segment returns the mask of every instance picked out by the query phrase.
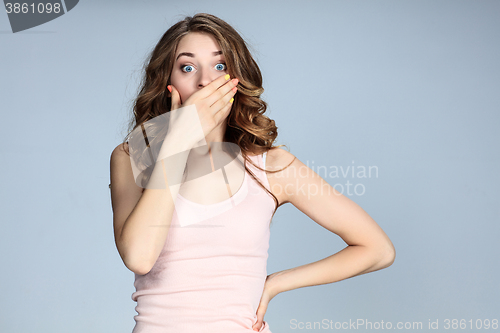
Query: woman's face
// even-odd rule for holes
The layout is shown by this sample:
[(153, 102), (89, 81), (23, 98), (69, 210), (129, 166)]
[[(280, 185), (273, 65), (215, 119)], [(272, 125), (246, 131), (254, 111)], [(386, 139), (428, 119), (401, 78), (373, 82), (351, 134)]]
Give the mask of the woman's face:
[(182, 38), (178, 45), (174, 60), (174, 64), (171, 75), (170, 82), (179, 92), (181, 99), (181, 104), (191, 96), (195, 92), (202, 88), (220, 76), (227, 74), (227, 68), (224, 57), (216, 39), (208, 33), (192, 32)]

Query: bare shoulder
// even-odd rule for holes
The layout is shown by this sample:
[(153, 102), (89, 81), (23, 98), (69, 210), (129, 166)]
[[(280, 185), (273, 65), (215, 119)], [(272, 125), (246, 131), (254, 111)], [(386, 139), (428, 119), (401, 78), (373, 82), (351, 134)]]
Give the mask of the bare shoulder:
[(111, 174), (118, 172), (121, 173), (125, 172), (128, 173), (129, 171), (132, 172), (132, 168), (130, 160), (129, 149), (128, 143), (126, 141), (125, 143), (121, 143), (115, 147), (111, 154), (110, 160), (111, 168)]
[(128, 154), (128, 144), (126, 141), (125, 143), (121, 143), (114, 148), (111, 155), (111, 161), (119, 159), (130, 158)]
[(290, 165), (296, 158), (293, 154), (279, 147), (274, 147), (268, 151), (266, 155), (266, 170), (273, 171), (279, 170), (284, 168)]
[(278, 200), (278, 207), (286, 203), (290, 202), (290, 197), (288, 192), (283, 190), (287, 186), (289, 170), (297, 160), (293, 154), (279, 147), (274, 147), (267, 152), (266, 157), (265, 168), (267, 176), (271, 191), (275, 195)]
[(124, 191), (123, 190), (131, 191), (134, 193), (142, 193), (144, 189), (136, 185), (132, 169), (130, 158), (128, 151), (128, 143), (124, 142), (126, 143), (121, 143), (115, 147), (111, 154), (110, 161), (110, 187), (112, 190), (112, 194), (119, 192), (112, 189)]
[(121, 143), (114, 148), (111, 154), (110, 161), (110, 174), (111, 176), (110, 189), (113, 183), (113, 178), (116, 178), (117, 173), (123, 173), (127, 168), (127, 163), (130, 158), (128, 154), (128, 143), (124, 142), (126, 143)]

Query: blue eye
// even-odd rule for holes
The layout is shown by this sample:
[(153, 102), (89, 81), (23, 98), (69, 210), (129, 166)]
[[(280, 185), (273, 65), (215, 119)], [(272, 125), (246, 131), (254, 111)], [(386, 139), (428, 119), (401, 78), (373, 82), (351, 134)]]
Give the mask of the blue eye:
[[(183, 71), (183, 68), (187, 67), (191, 67), (192, 69), (192, 66), (190, 65), (181, 65), (180, 69)], [(193, 70), (189, 70), (186, 72), (190, 72)]]
[[(189, 73), (194, 71), (194, 67), (191, 65), (181, 65), (180, 67), (181, 71), (186, 72), (184, 73)], [(224, 63), (219, 63), (214, 67), (219, 71), (223, 71), (227, 69), (227, 65)]]
[(220, 63), (216, 65), (216, 67), (220, 65), (223, 65), (223, 67), (224, 68), (220, 69), (220, 66), (219, 68), (220, 70), (224, 70), (225, 70), (227, 66), (226, 65), (225, 63)]

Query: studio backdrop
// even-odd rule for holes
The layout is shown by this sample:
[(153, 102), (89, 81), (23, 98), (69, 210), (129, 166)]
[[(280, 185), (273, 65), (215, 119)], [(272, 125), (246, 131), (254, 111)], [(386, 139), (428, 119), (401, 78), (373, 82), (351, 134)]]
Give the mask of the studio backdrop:
[[(109, 183), (111, 153), (126, 135), (145, 60), (167, 28), (187, 16), (202, 12), (214, 14), (232, 25), (246, 41), (263, 75), (263, 99), (269, 105), (266, 114), (278, 125), (278, 142), (335, 188), (361, 206), (385, 231), (396, 248), (396, 260), (389, 268), (326, 285), (302, 288), (281, 293), (271, 300), (265, 316), (273, 333), (336, 331), (500, 332), (499, 245), (500, 228), (499, 159), (500, 97), (500, 1), (403, 1), (387, 0), (365, 1), (68, 1), (48, 4), (33, 6), (4, 2), (6, 10), (0, 13), (1, 181), (0, 283), (2, 287), (0, 331), (25, 333), (84, 332), (131, 332), (134, 325), (134, 274), (123, 264), (114, 241)], [(289, 203), (279, 208), (272, 221), (267, 274), (314, 262), (337, 252), (346, 246), (342, 239), (317, 224)], [(45, 12), (46, 16), (35, 15), (34, 9)]]

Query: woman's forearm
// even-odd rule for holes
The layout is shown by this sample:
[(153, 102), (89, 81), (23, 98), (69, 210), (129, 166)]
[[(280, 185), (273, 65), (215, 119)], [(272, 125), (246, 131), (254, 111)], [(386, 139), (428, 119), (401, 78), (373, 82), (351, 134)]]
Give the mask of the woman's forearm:
[(311, 263), (290, 269), (274, 273), (271, 280), (269, 281), (273, 295), (286, 291), (304, 287), (332, 283), (352, 277), (374, 271), (390, 266), (394, 260), (395, 255), (392, 246), (385, 250), (375, 251), (365, 246), (356, 245), (352, 245), (324, 259)]
[[(117, 246), (126, 266), (138, 274), (143, 275), (150, 271), (160, 254), (165, 243), (173, 216), (174, 206), (179, 189), (180, 183), (187, 161), (187, 153), (178, 156), (175, 160), (171, 159), (171, 163), (167, 163), (167, 160), (161, 160), (156, 163), (147, 185), (141, 197), (125, 222), (117, 239)], [(172, 143), (167, 139), (162, 147), (167, 152), (179, 149), (179, 144), (172, 147)], [(189, 145), (186, 143), (185, 151), (189, 152)]]

